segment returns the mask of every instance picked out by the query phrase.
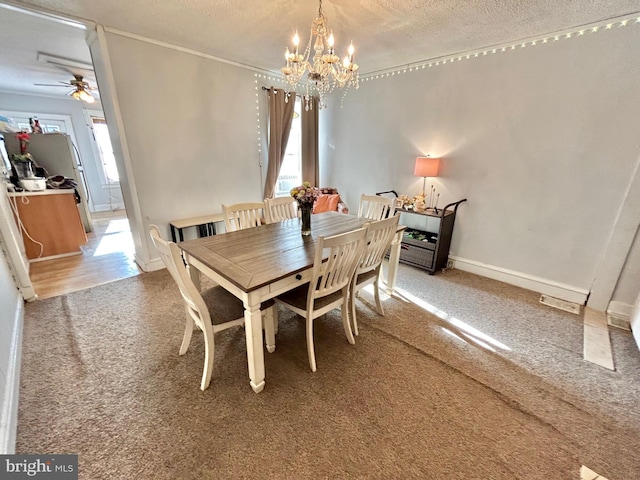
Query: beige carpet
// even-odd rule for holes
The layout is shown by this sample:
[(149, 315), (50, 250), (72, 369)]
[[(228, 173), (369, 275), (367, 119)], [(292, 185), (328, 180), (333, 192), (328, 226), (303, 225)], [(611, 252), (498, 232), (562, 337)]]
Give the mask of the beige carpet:
[[(347, 344), (337, 312), (316, 323), (317, 373), (309, 371), (302, 321), (282, 312), (276, 353), (266, 355), (267, 388), (259, 395), (253, 393), (248, 383), (243, 329), (224, 332), (216, 337), (216, 362), (210, 389), (199, 391), (203, 354), (201, 335), (195, 335), (188, 354), (178, 357), (184, 311), (175, 285), (164, 270), (26, 305), (17, 453), (78, 453), (81, 479), (369, 478), (492, 479), (578, 479), (581, 464), (613, 480), (640, 478), (640, 357), (629, 332), (611, 331), (617, 370), (613, 372), (582, 360), (582, 317), (540, 305), (537, 294), (454, 270), (434, 275), (402, 265), (398, 283), (418, 305), (400, 295), (384, 300), (387, 317), (377, 317), (367, 292), (359, 304), (360, 335), (355, 346)], [(422, 301), (437, 307), (436, 315), (425, 311)]]

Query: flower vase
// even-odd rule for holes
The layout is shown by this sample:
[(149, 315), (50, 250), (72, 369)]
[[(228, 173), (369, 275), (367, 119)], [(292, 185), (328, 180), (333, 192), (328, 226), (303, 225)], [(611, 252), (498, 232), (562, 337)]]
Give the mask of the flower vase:
[(304, 204), (301, 208), (301, 221), (302, 219), (301, 232), (304, 237), (305, 236), (311, 235), (311, 221), (312, 207)]

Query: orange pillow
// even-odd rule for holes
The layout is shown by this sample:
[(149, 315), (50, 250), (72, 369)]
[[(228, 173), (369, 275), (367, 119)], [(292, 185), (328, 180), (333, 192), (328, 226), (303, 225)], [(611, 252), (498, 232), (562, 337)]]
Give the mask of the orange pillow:
[(313, 213), (320, 213), (332, 211), (337, 211), (340, 200), (340, 194), (321, 194), (315, 201), (313, 209)]

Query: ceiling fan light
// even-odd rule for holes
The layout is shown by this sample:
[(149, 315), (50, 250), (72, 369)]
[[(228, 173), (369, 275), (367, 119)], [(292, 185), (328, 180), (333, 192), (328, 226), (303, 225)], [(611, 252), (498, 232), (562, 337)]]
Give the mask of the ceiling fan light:
[(74, 99), (78, 100), (83, 101), (90, 104), (95, 102), (95, 98), (88, 92), (82, 88), (79, 88), (71, 93), (71, 95)]
[(95, 98), (88, 92), (85, 90), (81, 90), (78, 95), (79, 99), (86, 102), (86, 103), (90, 103), (90, 104), (95, 102)]

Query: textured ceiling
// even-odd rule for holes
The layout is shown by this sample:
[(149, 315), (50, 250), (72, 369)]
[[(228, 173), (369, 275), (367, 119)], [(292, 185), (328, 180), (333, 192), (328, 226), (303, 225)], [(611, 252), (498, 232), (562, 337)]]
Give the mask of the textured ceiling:
[[(342, 55), (351, 40), (356, 48), (356, 60), (365, 74), (448, 55), (540, 35), (639, 12), (640, 0), (323, 0), (323, 11), (336, 38), (337, 53)], [(28, 0), (12, 3), (94, 22), (109, 28), (135, 34), (269, 71), (277, 71), (283, 62), (284, 51), (296, 29), (300, 32), (302, 43), (306, 45), (310, 25), (318, 10), (318, 0), (245, 0), (241, 2), (229, 0)], [(14, 90), (19, 87), (32, 91), (31, 84), (67, 80), (68, 72), (51, 70), (46, 78), (38, 76), (46, 65), (36, 63), (37, 50), (77, 60), (90, 61), (82, 30), (0, 8), (0, 90)]]

